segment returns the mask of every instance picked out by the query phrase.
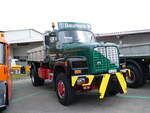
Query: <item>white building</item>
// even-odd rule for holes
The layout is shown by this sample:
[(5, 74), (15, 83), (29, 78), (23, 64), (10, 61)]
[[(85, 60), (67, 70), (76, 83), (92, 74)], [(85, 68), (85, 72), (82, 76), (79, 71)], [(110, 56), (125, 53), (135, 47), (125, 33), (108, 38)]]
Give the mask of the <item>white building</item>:
[(22, 30), (17, 30), (5, 31), (5, 38), (10, 45), (11, 51), (11, 57), (15, 59), (18, 59), (19, 61), (19, 63), (24, 63), (22, 64), (26, 63), (27, 55), (27, 51), (36, 47), (38, 47), (42, 45), (43, 39), (43, 34), (33, 29), (26, 29)]
[(145, 29), (143, 30), (139, 30), (129, 31), (119, 32), (109, 33), (99, 34), (95, 34), (96, 38), (98, 42), (107, 42), (116, 43), (118, 45), (127, 45), (140, 44), (142, 44), (140, 43), (145, 44), (150, 42), (150, 29)]

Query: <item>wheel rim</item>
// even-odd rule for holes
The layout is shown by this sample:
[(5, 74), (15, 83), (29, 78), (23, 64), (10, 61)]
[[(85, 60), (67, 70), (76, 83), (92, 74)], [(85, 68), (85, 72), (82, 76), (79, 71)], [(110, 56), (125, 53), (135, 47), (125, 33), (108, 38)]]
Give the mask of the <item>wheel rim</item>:
[(57, 88), (58, 94), (60, 98), (64, 98), (65, 92), (65, 87), (64, 83), (60, 80), (58, 83)]
[(126, 78), (127, 83), (131, 83), (130, 84), (135, 82), (135, 75), (133, 71), (131, 69), (131, 73), (129, 77), (129, 73), (128, 76)]

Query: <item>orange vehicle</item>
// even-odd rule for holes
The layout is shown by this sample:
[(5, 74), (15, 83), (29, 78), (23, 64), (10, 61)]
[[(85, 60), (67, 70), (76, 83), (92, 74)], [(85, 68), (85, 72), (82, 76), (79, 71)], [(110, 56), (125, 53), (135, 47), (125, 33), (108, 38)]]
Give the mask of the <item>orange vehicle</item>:
[(7, 43), (4, 38), (4, 32), (0, 32), (0, 110), (2, 110), (2, 109), (7, 107), (12, 96), (12, 83), (11, 68), (11, 64), (10, 49), (9, 45)]

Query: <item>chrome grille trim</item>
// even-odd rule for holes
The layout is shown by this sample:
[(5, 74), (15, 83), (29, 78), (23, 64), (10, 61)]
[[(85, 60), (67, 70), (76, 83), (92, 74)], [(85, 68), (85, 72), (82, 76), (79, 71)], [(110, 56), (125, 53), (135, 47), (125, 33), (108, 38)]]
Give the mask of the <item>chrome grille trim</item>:
[(115, 64), (115, 65), (119, 66), (119, 60), (118, 53), (118, 49), (115, 47), (108, 47), (106, 48), (107, 54), (107, 58), (109, 59), (111, 64)]

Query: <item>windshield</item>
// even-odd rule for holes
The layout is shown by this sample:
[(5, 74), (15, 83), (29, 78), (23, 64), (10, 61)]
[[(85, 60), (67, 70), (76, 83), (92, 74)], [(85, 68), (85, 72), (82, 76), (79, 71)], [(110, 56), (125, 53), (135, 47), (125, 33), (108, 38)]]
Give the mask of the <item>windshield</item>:
[(5, 62), (5, 48), (4, 44), (0, 43), (0, 64), (4, 64)]
[(77, 42), (88, 43), (95, 42), (95, 39), (93, 33), (92, 33), (88, 31), (73, 31), (69, 30), (71, 31), (60, 31), (58, 34), (59, 40), (63, 43), (72, 43)]

